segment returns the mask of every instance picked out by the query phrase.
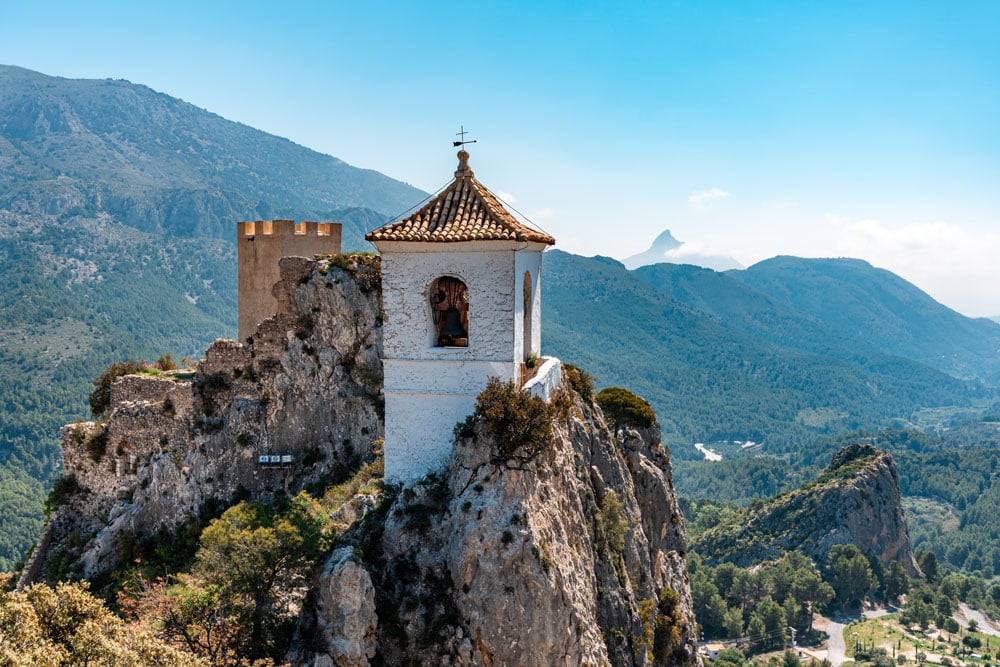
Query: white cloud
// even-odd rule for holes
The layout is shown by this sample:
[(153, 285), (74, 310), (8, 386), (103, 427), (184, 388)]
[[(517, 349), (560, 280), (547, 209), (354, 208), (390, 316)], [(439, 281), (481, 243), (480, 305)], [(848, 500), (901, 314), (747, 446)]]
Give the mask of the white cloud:
[(539, 221), (552, 218), (556, 216), (557, 212), (551, 208), (545, 207), (532, 213), (528, 216), (531, 220), (535, 221)]
[(663, 253), (665, 257), (679, 262), (687, 258), (705, 256), (722, 256), (726, 254), (724, 250), (698, 242), (683, 242), (680, 246), (666, 251)]
[(1000, 284), (1000, 266), (995, 259), (1000, 255), (1000, 233), (973, 229), (953, 223), (936, 222), (890, 226), (876, 219), (852, 219), (828, 213), (826, 219), (832, 232), (833, 254), (866, 259), (873, 264), (896, 273), (927, 291), (936, 299), (961, 312), (974, 315), (996, 315), (995, 285)]
[(518, 200), (517, 197), (510, 193), (502, 191), (496, 193), (499, 198), (504, 202), (511, 205), (516, 204)]
[(714, 187), (707, 190), (693, 193), (689, 198), (689, 202), (693, 207), (702, 209), (714, 200), (722, 199), (730, 196), (729, 192), (717, 187)]
[(692, 264), (720, 271), (736, 268), (744, 268), (739, 262), (730, 256), (729, 252), (719, 247), (699, 242), (684, 242), (678, 247), (663, 252), (663, 259), (669, 262), (683, 264)]

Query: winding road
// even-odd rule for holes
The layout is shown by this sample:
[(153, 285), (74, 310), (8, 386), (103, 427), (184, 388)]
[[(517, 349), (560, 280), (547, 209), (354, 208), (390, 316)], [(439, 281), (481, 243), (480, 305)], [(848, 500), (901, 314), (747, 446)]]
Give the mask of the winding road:
[(831, 620), (828, 625), (826, 631), (829, 637), (828, 641), (827, 658), (834, 667), (838, 667), (846, 661), (846, 646), (844, 638), (844, 634), (845, 624), (839, 623)]

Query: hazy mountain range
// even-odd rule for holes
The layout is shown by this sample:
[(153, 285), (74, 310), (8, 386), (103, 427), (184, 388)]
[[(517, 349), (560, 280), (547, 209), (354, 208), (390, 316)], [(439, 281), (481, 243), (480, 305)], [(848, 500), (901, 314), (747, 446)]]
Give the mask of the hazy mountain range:
[[(755, 440), (775, 451), (802, 446), (822, 434), (881, 424), (908, 425), (922, 423), (922, 408), (985, 405), (997, 399), (1000, 326), (988, 320), (971, 320), (951, 311), (896, 276), (859, 261), (777, 258), (742, 271), (721, 273), (686, 265), (662, 264), (631, 271), (610, 258), (582, 258), (555, 250), (545, 254), (544, 349), (595, 373), (601, 385), (621, 384), (651, 400), (669, 441)], [(810, 310), (810, 304), (858, 285), (870, 286), (834, 303), (837, 308)]]
[(731, 257), (701, 247), (695, 244), (681, 242), (674, 238), (669, 229), (664, 231), (657, 237), (646, 251), (626, 258), (622, 261), (626, 268), (631, 269), (667, 262), (677, 264), (688, 264), (718, 271), (744, 268), (738, 261)]
[[(346, 248), (363, 248), (362, 234), (423, 199), (425, 193), (373, 171), (360, 169), (127, 81), (69, 81), (13, 67), (0, 68), (0, 570), (18, 558), (40, 527), (45, 485), (59, 466), (56, 436), (61, 424), (85, 417), (90, 383), (111, 361), (164, 354), (197, 358), (214, 338), (235, 336), (235, 220), (279, 217), (341, 221)], [(689, 265), (659, 263), (630, 271), (620, 262), (553, 251), (545, 254), (544, 349), (595, 374), (602, 385), (625, 385), (647, 397), (658, 411), (669, 443), (751, 438), (777, 450), (809, 443), (812, 438), (859, 425), (914, 422), (924, 408), (981, 409), (996, 401), (1000, 374), (1000, 324), (961, 317), (894, 275), (858, 261), (776, 258), (741, 271), (718, 272)], [(649, 251), (668, 252), (677, 241), (665, 231)]]

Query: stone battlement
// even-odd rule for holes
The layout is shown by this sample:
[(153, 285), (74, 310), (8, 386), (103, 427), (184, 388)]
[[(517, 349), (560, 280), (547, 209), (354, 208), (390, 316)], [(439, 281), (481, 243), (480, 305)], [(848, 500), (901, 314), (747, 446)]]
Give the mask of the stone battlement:
[(266, 237), (310, 236), (321, 237), (335, 237), (339, 240), (341, 229), (340, 223), (305, 221), (297, 222), (293, 220), (283, 219), (277, 219), (268, 221), (242, 221), (238, 223), (239, 235), (243, 237), (253, 237), (257, 236)]
[(311, 258), (317, 255), (340, 254), (342, 226), (338, 223), (277, 219), (268, 221), (240, 221), (237, 225), (238, 275), (238, 340), (243, 341), (252, 334), (259, 323), (278, 313), (278, 304), (272, 293), (272, 287), (280, 280), (279, 261), (285, 257), (297, 256)]

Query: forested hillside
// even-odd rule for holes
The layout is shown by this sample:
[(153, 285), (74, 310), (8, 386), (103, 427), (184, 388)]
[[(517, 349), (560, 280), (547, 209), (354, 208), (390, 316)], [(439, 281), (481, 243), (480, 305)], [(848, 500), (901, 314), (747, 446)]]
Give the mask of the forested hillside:
[(634, 273), (657, 289), (721, 322), (793, 350), (811, 351), (862, 364), (879, 364), (885, 358), (901, 357), (927, 365), (960, 378), (976, 378), (993, 385), (1000, 383), (1000, 326), (988, 319), (969, 319), (933, 300), (930, 296), (898, 276), (860, 260), (777, 257), (747, 268), (721, 273), (689, 265), (661, 264), (637, 268)]
[[(648, 399), (655, 407), (668, 442), (756, 441), (772, 453), (794, 451), (821, 436), (858, 428), (910, 422), (923, 407), (985, 405), (996, 397), (996, 390), (978, 382), (961, 380), (914, 360), (863, 349), (850, 353), (851, 341), (827, 341), (827, 324), (747, 288), (723, 274), (687, 266), (678, 271), (696, 274), (697, 289), (680, 289), (656, 277), (674, 269), (666, 265), (629, 272), (618, 262), (604, 258), (584, 258), (553, 250), (545, 254), (544, 350), (593, 370), (600, 385), (624, 385)], [(695, 456), (693, 448), (674, 448), (681, 458)]]
[(345, 247), (361, 247), (364, 232), (423, 198), (424, 193), (373, 171), (360, 169), (127, 81), (64, 80), (15, 67), (0, 67), (0, 480), (0, 570), (11, 568), (40, 531), (45, 488), (59, 468), (58, 427), (88, 416), (86, 398), (93, 378), (114, 361), (131, 358), (153, 360), (164, 353), (197, 359), (213, 339), (235, 336), (236, 292), (234, 233), (237, 220), (281, 217), (343, 222)]
[(994, 385), (1000, 384), (1000, 325), (986, 318), (976, 319), (968, 318), (936, 302), (928, 295), (897, 275), (856, 259), (806, 259), (782, 256), (763, 261), (743, 271), (731, 271), (726, 274), (822, 322), (836, 338), (864, 342), (865, 348), (918, 361), (956, 376), (982, 379)]
[(990, 415), (932, 435), (912, 430), (884, 429), (877, 431), (856, 431), (818, 440), (808, 448), (775, 456), (744, 453), (719, 461), (675, 461), (675, 482), (693, 535), (732, 517), (738, 508), (798, 488), (817, 475), (825, 459), (842, 447), (862, 442), (890, 452), (895, 457), (911, 540), (915, 549), (932, 550), (943, 565), (989, 578), (1000, 572), (1000, 524), (996, 511), (1000, 490), (997, 473), (1000, 462), (1000, 421)]
[[(123, 80), (74, 80), (51, 77), (17, 67), (0, 67), (0, 210), (16, 213), (81, 214), (91, 217), (99, 211), (109, 214), (118, 222), (145, 231), (185, 237), (231, 237), (234, 220), (309, 217), (327, 219), (344, 209), (363, 208), (383, 216), (394, 215), (422, 199), (425, 193), (374, 171), (355, 168), (335, 158), (223, 118), (178, 99)], [(347, 245), (358, 245), (368, 219), (344, 220)]]
[[(362, 247), (363, 233), (423, 199), (425, 193), (373, 171), (360, 169), (127, 81), (74, 81), (0, 65), (0, 480), (0, 569), (9, 568), (22, 556), (41, 524), (44, 489), (59, 467), (56, 434), (62, 424), (88, 416), (86, 399), (93, 378), (115, 360), (198, 357), (213, 339), (235, 335), (235, 255), (232, 236), (236, 220), (280, 217), (342, 221), (346, 249)], [(800, 462), (792, 456), (823, 436), (861, 427), (950, 424), (956, 415), (978, 415), (996, 400), (998, 324), (961, 318), (897, 278), (859, 262), (780, 258), (742, 272), (722, 273), (664, 264), (629, 272), (617, 261), (552, 251), (544, 255), (543, 350), (590, 369), (601, 386), (623, 385), (651, 400), (676, 458), (699, 458), (691, 443), (752, 440), (777, 459), (754, 465), (772, 490), (795, 481)]]

